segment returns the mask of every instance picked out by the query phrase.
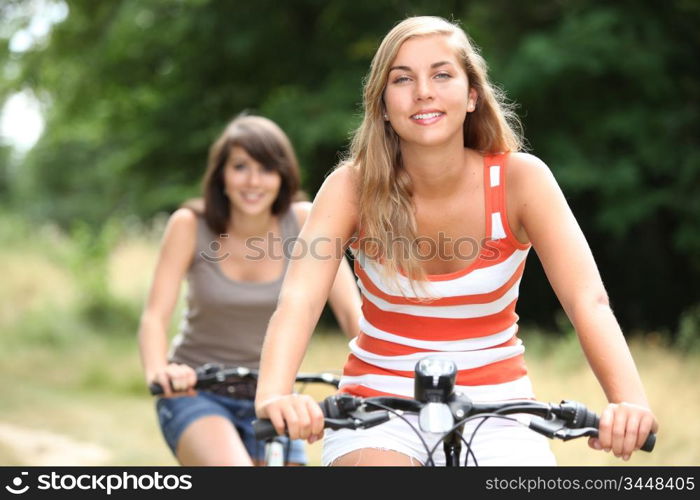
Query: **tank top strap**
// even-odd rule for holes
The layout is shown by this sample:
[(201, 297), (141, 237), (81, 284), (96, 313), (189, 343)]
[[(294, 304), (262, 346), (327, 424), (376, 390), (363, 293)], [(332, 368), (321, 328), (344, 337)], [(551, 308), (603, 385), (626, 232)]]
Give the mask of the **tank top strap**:
[(217, 240), (219, 235), (215, 234), (211, 228), (208, 225), (205, 218), (202, 214), (197, 214), (197, 232), (196, 239), (195, 260), (200, 260), (207, 256), (216, 256), (218, 248), (216, 245), (218, 244)]
[(505, 226), (507, 224), (506, 215), (505, 176), (508, 153), (491, 154), (484, 157), (484, 179), (486, 196), (487, 216), (487, 238), (493, 240), (499, 240), (507, 237)]

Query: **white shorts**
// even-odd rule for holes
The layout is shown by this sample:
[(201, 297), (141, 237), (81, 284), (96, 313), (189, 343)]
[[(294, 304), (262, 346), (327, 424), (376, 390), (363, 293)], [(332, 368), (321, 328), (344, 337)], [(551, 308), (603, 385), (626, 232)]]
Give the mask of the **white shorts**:
[[(550, 448), (548, 438), (536, 433), (519, 423), (498, 418), (490, 418), (480, 427), (473, 440), (472, 450), (479, 466), (556, 466), (556, 460)], [(326, 429), (323, 444), (322, 465), (329, 465), (339, 458), (353, 451), (366, 448), (396, 451), (413, 458), (425, 465), (428, 459), (428, 453), (417, 435), (405, 422), (397, 417), (387, 422), (369, 429), (352, 430), (344, 429), (336, 431)], [(416, 415), (404, 415), (418, 431), (431, 449), (440, 440), (441, 436), (420, 431)], [(468, 443), (476, 427), (483, 419), (478, 419), (465, 424), (463, 436)], [(432, 457), (436, 466), (445, 466), (445, 457), (441, 442)], [(464, 466), (467, 446), (463, 441), (459, 465)], [(475, 465), (474, 458), (470, 453), (467, 465), (471, 466)]]

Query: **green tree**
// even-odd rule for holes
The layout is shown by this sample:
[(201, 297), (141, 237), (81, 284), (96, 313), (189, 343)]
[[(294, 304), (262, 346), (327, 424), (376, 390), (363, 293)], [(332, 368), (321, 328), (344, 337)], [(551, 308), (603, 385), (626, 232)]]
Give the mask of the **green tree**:
[[(613, 3), (593, 2), (548, 3), (518, 13), (521, 23), (508, 35), (519, 41), (506, 53), (501, 44), (497, 53), (498, 75), (519, 105), (533, 152), (547, 161), (559, 180), (593, 248), (610, 293), (614, 307), (628, 326), (672, 328), (679, 313), (700, 301), (699, 289), (694, 283), (700, 272), (700, 158), (697, 135), (700, 100), (700, 68), (695, 61), (700, 43), (700, 35), (695, 27), (700, 19), (700, 3), (680, 1), (652, 3), (622, 1)], [(524, 301), (535, 308), (547, 294), (541, 279), (541, 293), (529, 295)], [(487, 11), (481, 25), (493, 25), (499, 16), (498, 7)]]
[[(700, 302), (699, 289), (691, 284), (700, 276), (700, 160), (697, 145), (700, 75), (695, 59), (700, 45), (700, 4), (686, 0), (670, 0), (662, 3), (543, 0), (535, 3), (500, 0), (447, 1), (325, 2), (318, 0), (224, 2), (211, 0), (117, 0), (109, 2), (70, 0), (68, 19), (55, 27), (48, 41), (18, 55), (8, 51), (8, 34), (29, 23), (30, 15), (16, 15), (0, 29), (0, 63), (7, 77), (0, 86), (0, 97), (28, 87), (47, 102), (46, 131), (12, 178), (5, 175), (15, 200), (36, 218), (50, 218), (68, 226), (78, 218), (97, 226), (115, 214), (134, 213), (144, 218), (175, 207), (184, 199), (197, 193), (209, 145), (228, 120), (242, 110), (262, 113), (279, 122), (293, 140), (302, 162), (305, 189), (313, 194), (346, 147), (350, 132), (359, 120), (362, 79), (382, 35), (406, 15), (433, 14), (458, 20), (482, 48), (494, 78), (518, 104), (532, 152), (548, 162), (559, 180), (593, 248), (619, 317), (626, 326), (673, 328), (681, 312)], [(528, 317), (551, 323), (557, 305), (542, 272), (534, 265), (524, 282), (521, 304)], [(7, 2), (15, 11), (21, 2)]]

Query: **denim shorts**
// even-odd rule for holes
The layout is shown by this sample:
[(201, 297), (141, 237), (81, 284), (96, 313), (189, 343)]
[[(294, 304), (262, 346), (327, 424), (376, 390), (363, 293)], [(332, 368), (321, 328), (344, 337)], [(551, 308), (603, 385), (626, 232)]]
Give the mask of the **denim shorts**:
[[(189, 424), (200, 418), (207, 416), (218, 415), (228, 419), (232, 423), (239, 434), (250, 456), (254, 459), (264, 460), (264, 441), (259, 441), (255, 439), (252, 423), (255, 418), (254, 401), (247, 399), (238, 399), (202, 391), (195, 396), (190, 396), (170, 398), (159, 398), (156, 405), (158, 417), (162, 433), (171, 451), (175, 454), (180, 437)], [(285, 453), (288, 453), (288, 462), (306, 464), (307, 460), (304, 441), (300, 440), (291, 441), (291, 450), (289, 440), (285, 440)]]

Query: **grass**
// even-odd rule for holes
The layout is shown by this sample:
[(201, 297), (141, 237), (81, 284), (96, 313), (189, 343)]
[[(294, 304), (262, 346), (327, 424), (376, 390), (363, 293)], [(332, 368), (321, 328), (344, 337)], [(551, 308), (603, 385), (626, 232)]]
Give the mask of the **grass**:
[[(51, 229), (30, 230), (13, 220), (6, 224), (0, 216), (0, 346), (0, 450), (0, 465), (171, 465), (175, 463), (160, 434), (152, 401), (144, 385), (137, 352), (135, 318), (145, 298), (157, 252), (158, 231), (133, 232), (120, 239), (103, 262), (108, 290), (99, 305), (109, 311), (116, 304), (124, 308), (101, 324), (81, 307), (86, 285), (75, 270), (76, 242)], [(630, 344), (652, 405), (662, 426), (656, 450), (651, 454), (637, 453), (627, 464), (609, 455), (589, 449), (584, 440), (552, 444), (560, 465), (700, 465), (700, 442), (693, 426), (700, 412), (700, 393), (695, 385), (700, 373), (700, 354), (670, 349), (657, 335), (637, 336)], [(521, 334), (528, 349), (526, 357), (538, 398), (550, 401), (576, 399), (600, 411), (606, 402), (573, 334), (557, 337), (527, 330)], [(315, 334), (302, 367), (302, 371), (324, 371), (342, 368), (347, 356), (347, 341), (339, 332), (327, 331)], [(327, 388), (310, 386), (304, 391), (319, 400), (332, 392)], [(308, 446), (311, 465), (320, 463), (321, 443)]]

